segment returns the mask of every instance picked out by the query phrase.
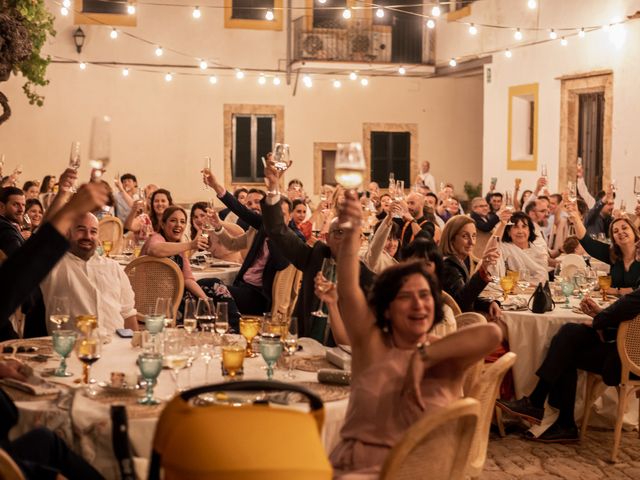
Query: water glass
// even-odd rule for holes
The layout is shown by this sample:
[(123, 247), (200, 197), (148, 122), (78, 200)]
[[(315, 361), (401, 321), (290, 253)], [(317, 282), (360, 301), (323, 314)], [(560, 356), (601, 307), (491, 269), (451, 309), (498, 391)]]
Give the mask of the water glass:
[(572, 295), (575, 287), (575, 285), (571, 279), (564, 279), (561, 284), (562, 293), (565, 297), (565, 304), (563, 308), (567, 309), (571, 308), (569, 301), (570, 296)]
[(280, 356), (282, 352), (281, 336), (276, 334), (264, 334), (261, 336), (260, 347), (260, 351), (264, 360), (267, 364), (267, 376), (270, 381), (273, 376), (273, 367)]
[(141, 353), (138, 358), (138, 364), (141, 373), (146, 382), (146, 396), (138, 401), (139, 404), (150, 405), (155, 405), (159, 403), (159, 401), (153, 397), (153, 389), (156, 383), (156, 380), (162, 370), (163, 356), (159, 353)]
[(147, 315), (144, 317), (145, 325), (146, 330), (152, 335), (154, 336), (163, 331), (165, 324), (165, 318), (164, 314), (155, 314), (153, 315)]
[(55, 371), (53, 375), (60, 377), (68, 377), (74, 375), (71, 373), (66, 371), (67, 366), (66, 359), (74, 348), (77, 338), (77, 332), (70, 330), (56, 330), (52, 332), (53, 350), (61, 356), (61, 360), (60, 364)]

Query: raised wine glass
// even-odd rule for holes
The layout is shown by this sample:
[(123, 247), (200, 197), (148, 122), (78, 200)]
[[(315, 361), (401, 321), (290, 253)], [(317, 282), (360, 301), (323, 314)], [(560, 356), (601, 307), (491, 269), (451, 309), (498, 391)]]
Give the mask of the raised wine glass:
[(81, 165), (81, 161), (80, 142), (78, 141), (73, 141), (71, 145), (70, 152), (69, 162), (68, 167), (76, 171), (77, 172)]
[(287, 144), (276, 143), (274, 147), (272, 159), (271, 160), (275, 169), (281, 172), (286, 171), (290, 166), (292, 162), (290, 155), (290, 146)]
[[(346, 189), (356, 189), (362, 185), (364, 176), (364, 172), (366, 168), (366, 164), (361, 144), (357, 142), (338, 144), (335, 159), (335, 178), (337, 182)], [(342, 228), (352, 228), (352, 223), (348, 221), (340, 225)]]
[[(505, 194), (505, 210), (510, 213), (513, 213), (515, 209), (513, 199), (513, 195), (510, 191), (506, 191)], [(507, 225), (513, 225), (513, 223), (510, 218), (508, 222), (507, 221)]]
[(571, 203), (575, 203), (577, 200), (577, 187), (575, 182), (569, 180), (568, 185), (568, 199)]
[(103, 171), (108, 166), (110, 159), (111, 135), (111, 118), (105, 115), (99, 116), (93, 118), (91, 132), (91, 137), (89, 151), (89, 163), (94, 170), (93, 177), (97, 178), (101, 177)]
[[(320, 270), (325, 279), (330, 281), (334, 281), (335, 277), (336, 267), (335, 262), (332, 258), (328, 257), (323, 259), (322, 265)], [(312, 312), (311, 315), (316, 317), (327, 318), (328, 316), (324, 309), (324, 302), (320, 299), (318, 309)]]

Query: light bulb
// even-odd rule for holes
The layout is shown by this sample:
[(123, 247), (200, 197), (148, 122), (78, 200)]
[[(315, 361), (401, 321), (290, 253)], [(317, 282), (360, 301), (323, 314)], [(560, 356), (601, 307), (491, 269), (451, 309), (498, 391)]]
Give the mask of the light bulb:
[(110, 38), (113, 39), (117, 39), (118, 35), (118, 33), (116, 29), (114, 27), (110, 33)]
[(208, 68), (208, 64), (207, 64), (206, 60), (201, 60), (199, 63), (199, 68), (203, 70), (206, 70)]
[(173, 78), (173, 75), (171, 73), (167, 73), (164, 78), (166, 82), (171, 82)]
[(274, 12), (271, 10), (267, 10), (266, 14), (265, 15), (265, 19), (268, 21), (273, 21), (274, 19)]
[(379, 18), (383, 18), (385, 14), (383, 9), (381, 8), (377, 8), (376, 12), (376, 16)]
[(537, 1), (535, 0), (528, 0), (528, 2), (527, 4), (529, 9), (533, 9), (532, 10), (537, 8)]
[(562, 37), (560, 42), (562, 46), (567, 46), (568, 44), (568, 42), (566, 38)]
[(67, 16), (69, 12), (67, 8), (63, 6), (62, 8), (61, 6), (60, 12), (62, 16)]
[(84, 62), (80, 62), (79, 67), (81, 70), (85, 70), (87, 68), (87, 64)]
[(580, 28), (582, 29), (578, 32), (578, 37), (580, 38), (584, 38), (585, 36), (585, 32), (584, 28)]
[(281, 81), (279, 77), (277, 76), (275, 76), (272, 81), (273, 85), (278, 86), (281, 84)]
[(368, 86), (369, 82), (370, 81), (366, 78), (361, 78), (360, 83), (361, 85), (365, 87)]
[(403, 67), (399, 67), (398, 72), (401, 75), (405, 75), (406, 71), (407, 70)]
[(243, 79), (245, 75), (243, 71), (239, 70), (237, 70), (236, 73), (236, 78), (239, 80)]
[(338, 80), (333, 80), (333, 87), (337, 89), (340, 88), (341, 88), (342, 85), (340, 81)]
[(209, 77), (209, 83), (212, 84), (216, 84), (217, 82), (217, 77), (213, 75)]
[(549, 35), (550, 39), (555, 40), (557, 38), (557, 34), (554, 29), (551, 29)]
[(602, 31), (608, 32), (610, 30), (611, 26), (610, 24), (605, 24), (606, 25), (603, 25), (602, 29), (604, 30)]
[(457, 65), (457, 61), (453, 58), (451, 58), (450, 62), (449, 60), (449, 65), (452, 67), (456, 67)]
[(471, 24), (468, 30), (470, 35), (475, 35), (479, 32), (478, 31), (477, 27), (473, 24)]
[(512, 52), (508, 49), (506, 49), (504, 53), (505, 57), (507, 58), (511, 58), (512, 56)]
[(163, 48), (160, 46), (158, 46), (155, 50), (155, 55), (159, 57), (163, 55)]
[(258, 83), (261, 85), (265, 85), (266, 83), (266, 79), (264, 75), (262, 74), (261, 74), (258, 79)]
[(357, 80), (358, 76), (356, 73), (357, 72), (351, 72), (349, 75), (350, 80), (354, 81)]
[(123, 68), (122, 73), (123, 76), (126, 77), (129, 75), (129, 69), (127, 68)]
[(522, 40), (523, 36), (522, 32), (521, 32), (520, 28), (517, 28), (516, 32), (514, 34), (514, 39), (518, 41)]
[(198, 19), (201, 18), (201, 12), (199, 8), (199, 6), (195, 6), (193, 11), (192, 12), (192, 16), (194, 19)]
[(127, 12), (129, 15), (133, 15), (136, 13), (136, 9), (135, 5), (131, 4), (130, 3), (127, 7)]
[(436, 24), (434, 20), (432, 19), (428, 19), (426, 23), (427, 28), (431, 29), (435, 28)]
[(71, 1), (69, 0), (63, 0), (62, 4), (65, 8), (69, 9), (71, 5)]
[(434, 6), (431, 11), (431, 15), (435, 17), (439, 17), (441, 14), (441, 10), (439, 6)]
[(318, 0), (318, 3), (323, 4), (325, 4), (327, 0)]
[(306, 74), (303, 78), (303, 83), (307, 88), (311, 88), (313, 84), (311, 77), (307, 75)]
[(351, 9), (347, 8), (345, 8), (342, 13), (343, 18), (346, 19), (350, 19), (352, 15)]

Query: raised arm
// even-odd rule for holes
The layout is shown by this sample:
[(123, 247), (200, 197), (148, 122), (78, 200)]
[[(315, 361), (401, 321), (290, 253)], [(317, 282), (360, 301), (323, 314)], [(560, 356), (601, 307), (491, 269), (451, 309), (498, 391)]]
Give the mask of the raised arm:
[(378, 261), (384, 250), (385, 245), (392, 228), (393, 223), (391, 215), (387, 215), (382, 221), (374, 234), (364, 255), (363, 260), (366, 265), (372, 270), (375, 271)]
[(214, 189), (219, 199), (234, 213), (248, 224), (258, 230), (262, 224), (262, 216), (250, 210), (239, 202), (232, 194), (228, 192), (222, 184), (220, 184), (214, 174), (208, 169), (203, 169), (203, 182), (208, 186)]
[(577, 179), (576, 184), (577, 190), (579, 194), (585, 202), (590, 210), (595, 204), (595, 199), (590, 193), (586, 184), (584, 180), (583, 173), (583, 167), (579, 166), (577, 169)]
[(200, 231), (198, 234), (191, 242), (168, 242), (164, 240), (160, 234), (154, 234), (148, 239), (144, 249), (146, 254), (156, 257), (167, 257), (179, 254), (191, 250), (206, 249), (208, 246), (208, 240), (202, 236)]

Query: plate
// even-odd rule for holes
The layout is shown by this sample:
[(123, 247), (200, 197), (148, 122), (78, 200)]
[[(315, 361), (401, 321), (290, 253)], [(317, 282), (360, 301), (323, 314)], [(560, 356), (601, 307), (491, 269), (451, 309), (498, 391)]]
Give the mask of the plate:
[(105, 392), (115, 394), (132, 394), (142, 392), (140, 391), (144, 390), (137, 385), (130, 387), (128, 386), (116, 387), (109, 383), (103, 381), (97, 383), (98, 387), (104, 390)]

